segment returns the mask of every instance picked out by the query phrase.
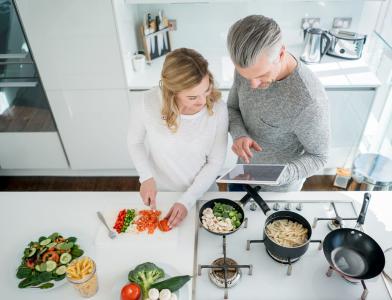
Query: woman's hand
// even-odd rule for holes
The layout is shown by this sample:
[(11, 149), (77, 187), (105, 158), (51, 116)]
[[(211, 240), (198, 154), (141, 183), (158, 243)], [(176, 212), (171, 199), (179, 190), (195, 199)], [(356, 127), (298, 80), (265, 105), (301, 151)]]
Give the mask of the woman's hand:
[(156, 209), (156, 199), (157, 191), (155, 181), (153, 178), (149, 178), (141, 183), (140, 192), (140, 194), (145, 205), (150, 206), (151, 209)]
[(179, 225), (186, 216), (188, 212), (186, 207), (182, 204), (177, 202), (173, 204), (173, 205), (169, 211), (165, 218), (168, 219), (168, 224), (170, 228), (175, 227)]

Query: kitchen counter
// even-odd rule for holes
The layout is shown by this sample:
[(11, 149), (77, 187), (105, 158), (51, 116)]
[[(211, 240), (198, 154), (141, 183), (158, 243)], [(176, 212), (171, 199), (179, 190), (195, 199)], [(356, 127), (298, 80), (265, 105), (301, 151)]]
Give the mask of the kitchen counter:
[[(360, 60), (348, 60), (336, 58), (325, 55), (320, 63), (307, 65), (317, 76), (326, 89), (345, 89), (349, 88), (358, 89), (373, 89), (379, 86), (380, 82), (369, 66), (368, 61), (369, 54), (365, 53)], [(230, 89), (233, 81), (234, 67), (228, 54), (213, 53), (208, 51), (200, 53), (208, 60), (211, 72), (212, 72), (220, 89), (225, 90)], [(131, 71), (127, 74), (128, 86), (130, 90), (142, 90), (149, 89), (154, 86), (157, 86), (160, 79), (160, 74), (165, 57), (161, 57), (152, 61), (151, 65), (147, 65), (143, 72), (135, 72)], [(300, 57), (302, 50), (302, 45), (287, 46), (288, 51), (298, 58)]]
[[(15, 300), (20, 299), (78, 299), (76, 293), (69, 284), (47, 291), (18, 289), (15, 271), (24, 247), (30, 240), (55, 231), (68, 235), (78, 236), (81, 247), (97, 262), (97, 272), (99, 279), (99, 292), (93, 299), (117, 299), (121, 286), (127, 282), (127, 273), (136, 265), (145, 261), (151, 261), (171, 266), (183, 274), (191, 274), (195, 271), (194, 267), (196, 220), (195, 209), (191, 212), (177, 232), (176, 239), (170, 243), (164, 242), (151, 244), (147, 242), (133, 243), (98, 239), (99, 233), (102, 228), (96, 216), (96, 210), (104, 211), (128, 207), (142, 208), (138, 192), (1, 192), (0, 197), (0, 230), (2, 238), (2, 246), (0, 250), (0, 263), (3, 271), (0, 275), (0, 288), (3, 298)], [(392, 246), (392, 211), (391, 192), (373, 192), (364, 228), (380, 245), (384, 249)], [(299, 192), (295, 193), (261, 193), (265, 200), (310, 201), (315, 199), (328, 202), (332, 200), (341, 201), (354, 200), (358, 212), (362, 201), (363, 192)], [(173, 202), (179, 197), (179, 193), (158, 193), (159, 208), (165, 213)], [(221, 197), (240, 199), (243, 193), (207, 193), (202, 199), (206, 200)], [(193, 299), (198, 299), (196, 294)]]

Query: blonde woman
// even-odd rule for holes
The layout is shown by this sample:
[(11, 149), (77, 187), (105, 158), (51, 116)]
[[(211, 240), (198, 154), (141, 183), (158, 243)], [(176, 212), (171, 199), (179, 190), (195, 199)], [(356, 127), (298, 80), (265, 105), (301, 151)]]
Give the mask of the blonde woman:
[(208, 69), (208, 63), (197, 51), (190, 49), (182, 48), (171, 52), (167, 55), (162, 69), (160, 85), (146, 92), (132, 107), (128, 141), (130, 155), (139, 174), (141, 183), (140, 194), (145, 205), (155, 208), (157, 191), (164, 191), (183, 192), (180, 197), (171, 208), (167, 215), (169, 226), (173, 227), (178, 225), (186, 216), (189, 210), (195, 203), (213, 184), (223, 164), (226, 153), (228, 130), (228, 114), (226, 104), (220, 100), (220, 92), (215, 88), (213, 76)]

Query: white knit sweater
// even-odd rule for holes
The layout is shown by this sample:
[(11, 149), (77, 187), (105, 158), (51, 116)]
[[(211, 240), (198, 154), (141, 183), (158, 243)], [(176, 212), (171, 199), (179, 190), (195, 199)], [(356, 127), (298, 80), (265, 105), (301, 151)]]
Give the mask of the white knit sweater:
[(144, 93), (142, 97), (134, 102), (131, 108), (128, 142), (129, 151), (134, 164), (139, 174), (141, 182), (152, 177), (156, 182), (158, 191), (184, 192), (177, 201), (185, 205), (189, 211), (192, 206), (209, 188), (214, 182), (223, 165), (226, 153), (228, 132), (228, 114), (226, 104), (221, 100), (216, 103), (213, 108), (213, 115), (209, 115), (206, 107), (194, 115), (181, 115), (178, 121), (179, 126), (177, 132), (173, 133), (168, 128), (161, 115), (162, 99), (160, 88), (156, 87)]

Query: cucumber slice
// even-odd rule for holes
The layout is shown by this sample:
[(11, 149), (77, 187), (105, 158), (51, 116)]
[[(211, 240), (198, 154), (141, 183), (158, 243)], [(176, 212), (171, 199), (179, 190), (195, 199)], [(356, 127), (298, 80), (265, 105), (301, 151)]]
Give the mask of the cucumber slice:
[(60, 257), (60, 263), (62, 264), (66, 264), (70, 262), (72, 260), (72, 256), (68, 253), (63, 253)]
[(47, 267), (46, 268), (46, 263), (41, 263), (39, 269), (40, 267), (40, 272), (45, 272)]
[(41, 272), (40, 265), (36, 264), (38, 265), (35, 265), (35, 270), (39, 272)]
[(63, 241), (62, 243), (58, 243), (55, 247), (57, 248), (55, 249), (61, 250), (64, 243)]
[(49, 244), (48, 243), (47, 248), (51, 248), (56, 246), (58, 244), (55, 242), (53, 242)]
[(35, 248), (30, 248), (28, 253), (27, 257), (31, 257), (35, 254), (37, 249)]
[(49, 239), (42, 240), (40, 243), (41, 246), (45, 246), (52, 242), (51, 239), (47, 238)]
[(67, 267), (63, 265), (59, 267), (58, 267), (55, 272), (57, 275), (62, 275), (66, 273), (66, 271)]
[(52, 272), (55, 268), (56, 270), (57, 265), (55, 261), (49, 260), (46, 263), (46, 271), (48, 272)]

